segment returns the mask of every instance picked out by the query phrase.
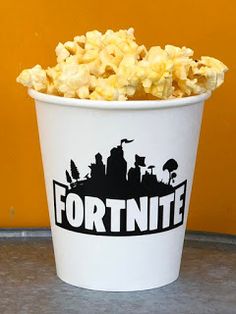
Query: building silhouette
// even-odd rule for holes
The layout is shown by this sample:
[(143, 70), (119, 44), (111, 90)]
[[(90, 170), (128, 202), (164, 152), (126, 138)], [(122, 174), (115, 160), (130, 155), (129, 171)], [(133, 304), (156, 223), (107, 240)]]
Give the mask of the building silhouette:
[(134, 167), (129, 169), (128, 175), (128, 179), (129, 183), (133, 185), (140, 184), (141, 180), (141, 171), (140, 167), (145, 167), (145, 157), (141, 157), (136, 154), (135, 156), (135, 160)]
[[(154, 166), (152, 165), (147, 167), (144, 175), (141, 175), (141, 168), (146, 167), (145, 161), (145, 157), (142, 157), (136, 154), (135, 159), (134, 166), (127, 170), (127, 162), (124, 157), (124, 153), (122, 143), (131, 143), (133, 140), (122, 139), (120, 145), (112, 148), (109, 156), (107, 159), (107, 164), (105, 165), (101, 154), (97, 153), (95, 156), (95, 163), (89, 164), (90, 172), (83, 180), (78, 180), (75, 182), (70, 183), (69, 192), (74, 192), (81, 196), (91, 195), (99, 197), (103, 199), (111, 197), (114, 198), (121, 198), (125, 199), (132, 198), (137, 198), (141, 196), (154, 196), (158, 195), (161, 196), (172, 192), (173, 188), (171, 184), (164, 183), (158, 180), (157, 176), (153, 172)], [(67, 170), (67, 179), (69, 178)]]
[(125, 159), (124, 158), (124, 154), (123, 149), (121, 145), (115, 147), (110, 151), (110, 155), (107, 160), (107, 172), (106, 174), (108, 182), (113, 183), (117, 185), (123, 184), (128, 180), (126, 179), (127, 173), (127, 163)]
[(102, 160), (102, 155), (99, 153), (98, 152), (95, 156), (95, 163), (93, 163), (88, 167), (91, 169), (91, 173), (90, 174), (92, 179), (95, 181), (100, 182), (98, 181), (103, 181), (105, 177), (105, 166)]

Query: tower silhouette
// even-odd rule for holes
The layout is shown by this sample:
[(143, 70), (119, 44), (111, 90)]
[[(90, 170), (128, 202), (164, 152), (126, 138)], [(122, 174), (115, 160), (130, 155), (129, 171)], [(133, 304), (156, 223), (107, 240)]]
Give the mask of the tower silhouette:
[(105, 177), (105, 166), (102, 160), (102, 155), (99, 153), (98, 152), (95, 156), (95, 163), (92, 164), (88, 167), (91, 169), (91, 179), (96, 182), (103, 181)]
[(127, 164), (126, 160), (124, 158), (124, 154), (123, 149), (121, 145), (120, 145), (116, 147), (115, 147), (110, 151), (110, 155), (107, 160), (107, 179), (108, 183), (111, 183), (115, 185), (121, 185), (126, 182)]

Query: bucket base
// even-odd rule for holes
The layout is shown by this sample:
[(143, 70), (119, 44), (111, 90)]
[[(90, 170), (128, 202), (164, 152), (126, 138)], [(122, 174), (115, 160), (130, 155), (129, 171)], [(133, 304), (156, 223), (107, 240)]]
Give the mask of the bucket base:
[(159, 288), (166, 286), (174, 282), (178, 279), (179, 275), (179, 274), (174, 278), (164, 283), (163, 282), (161, 283), (152, 284), (144, 286), (136, 286), (132, 288), (130, 287), (111, 287), (99, 285), (93, 286), (80, 284), (66, 279), (62, 276), (57, 273), (58, 278), (64, 282), (68, 284), (76, 287), (85, 289), (98, 291), (115, 292), (128, 292), (141, 291), (148, 290), (152, 289)]

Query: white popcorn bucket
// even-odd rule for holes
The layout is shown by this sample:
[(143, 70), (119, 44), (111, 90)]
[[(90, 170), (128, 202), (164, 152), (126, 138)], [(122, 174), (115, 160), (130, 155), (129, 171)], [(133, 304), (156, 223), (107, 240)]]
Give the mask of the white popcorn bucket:
[(169, 284), (178, 278), (179, 273), (191, 191), (196, 156), (204, 102), (211, 93), (171, 100), (116, 101), (82, 100), (46, 95), (30, 89), (29, 93), (35, 100), (50, 219), (57, 274), (65, 282), (80, 287), (99, 290), (116, 291), (129, 291), (149, 289)]

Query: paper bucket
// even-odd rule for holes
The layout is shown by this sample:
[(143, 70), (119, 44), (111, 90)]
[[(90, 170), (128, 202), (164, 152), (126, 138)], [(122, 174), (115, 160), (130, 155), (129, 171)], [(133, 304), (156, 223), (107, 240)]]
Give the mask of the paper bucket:
[(62, 280), (73, 285), (90, 289), (114, 291), (128, 291), (149, 289), (169, 284), (178, 278), (179, 272), (196, 156), (204, 101), (209, 97), (210, 93), (178, 99), (158, 101), (96, 101), (72, 99), (48, 95), (30, 89), (29, 93), (35, 100), (48, 203), (57, 273)]

